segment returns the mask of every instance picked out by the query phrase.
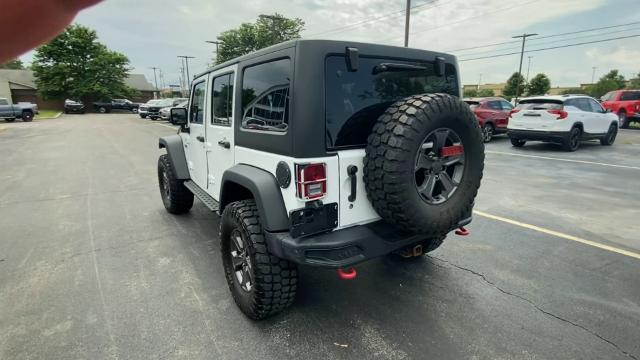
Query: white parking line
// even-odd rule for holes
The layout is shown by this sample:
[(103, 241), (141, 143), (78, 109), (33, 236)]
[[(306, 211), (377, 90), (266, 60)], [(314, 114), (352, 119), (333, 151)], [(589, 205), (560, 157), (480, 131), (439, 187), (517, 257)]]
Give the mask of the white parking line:
[(640, 253), (638, 253), (622, 249), (607, 245), (590, 240), (583, 239), (578, 237), (566, 234), (534, 225), (522, 222), (483, 212), (484, 211), (474, 210), (474, 214), (491, 219), (507, 223), (554, 236), (568, 240), (573, 241), (604, 250), (627, 256), (640, 260)]
[(640, 170), (640, 167), (612, 164), (596, 162), (580, 160), (559, 158), (542, 156), (535, 155), (519, 154), (507, 152), (494, 151), (490, 150), (486, 150), (485, 153), (504, 155), (524, 157), (531, 158), (560, 161), (587, 164), (603, 166)]

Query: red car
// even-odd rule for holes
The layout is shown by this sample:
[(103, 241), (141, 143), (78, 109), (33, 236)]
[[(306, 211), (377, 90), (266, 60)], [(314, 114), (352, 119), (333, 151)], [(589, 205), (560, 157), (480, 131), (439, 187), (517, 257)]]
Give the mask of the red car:
[(640, 121), (640, 90), (618, 90), (609, 92), (600, 98), (604, 108), (613, 112), (619, 116), (619, 128), (627, 128), (631, 121)]
[(468, 98), (463, 100), (468, 104), (478, 120), (483, 133), (484, 142), (490, 142), (494, 134), (506, 133), (510, 113), (514, 106), (503, 98), (497, 97), (489, 97), (485, 98)]

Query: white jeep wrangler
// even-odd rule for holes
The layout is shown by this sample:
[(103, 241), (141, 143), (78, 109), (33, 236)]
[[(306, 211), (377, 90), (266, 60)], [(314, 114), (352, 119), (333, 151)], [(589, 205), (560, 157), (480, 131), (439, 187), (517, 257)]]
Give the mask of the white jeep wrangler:
[(297, 264), (337, 268), (343, 279), (355, 276), (352, 265), (394, 252), (413, 257), (436, 249), (449, 232), (470, 223), (472, 209), (482, 176), (484, 157), (482, 135), (471, 109), (460, 99), (460, 84), (455, 56), (414, 49), (337, 41), (299, 40), (276, 45), (216, 66), (194, 78), (188, 109), (172, 108), (170, 121), (180, 126), (179, 134), (160, 138), (159, 146), (167, 151), (158, 161), (159, 186), (166, 210), (175, 214), (189, 212), (195, 195), (211, 210), (221, 215), (220, 238), (224, 271), (235, 302), (247, 316), (259, 320), (283, 309), (293, 302), (297, 283)]

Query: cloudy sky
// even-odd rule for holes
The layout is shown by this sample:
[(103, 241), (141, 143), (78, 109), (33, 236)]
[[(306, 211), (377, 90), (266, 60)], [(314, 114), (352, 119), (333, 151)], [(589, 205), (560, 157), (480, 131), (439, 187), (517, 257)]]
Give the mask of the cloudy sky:
[[(153, 82), (153, 66), (163, 69), (165, 84), (179, 84), (179, 61), (177, 55), (196, 56), (190, 63), (191, 74), (203, 71), (213, 56), (214, 45), (204, 42), (216, 38), (217, 34), (245, 22), (253, 22), (259, 14), (279, 13), (289, 17), (299, 17), (306, 22), (303, 38), (339, 39), (401, 45), (403, 41), (405, 0), (183, 0), (178, 2), (173, 0), (108, 0), (81, 13), (75, 21), (96, 30), (101, 41), (110, 48), (128, 55), (135, 72), (144, 74)], [(603, 27), (634, 23), (626, 26), (538, 39), (530, 38), (527, 48), (536, 49), (640, 34), (640, 8), (637, 0), (412, 0), (410, 47), (453, 52), (461, 60), (519, 51), (519, 43), (514, 43), (464, 50), (459, 49), (512, 41), (511, 36), (523, 33), (539, 33), (540, 37)], [(596, 67), (596, 77), (615, 67), (628, 77), (640, 71), (640, 37), (624, 39), (526, 54), (523, 69), (526, 76), (528, 56), (532, 56), (531, 75), (544, 71), (551, 79), (553, 86), (570, 86), (591, 81), (592, 67)], [(460, 62), (463, 84), (476, 84), (481, 74), (483, 82), (502, 82), (518, 68), (519, 55)], [(22, 56), (29, 63), (32, 53)]]

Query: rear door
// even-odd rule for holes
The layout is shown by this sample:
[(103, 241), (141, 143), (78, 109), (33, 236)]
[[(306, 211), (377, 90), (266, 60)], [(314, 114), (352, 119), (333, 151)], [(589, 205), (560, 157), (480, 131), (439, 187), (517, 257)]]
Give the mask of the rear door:
[(590, 104), (587, 98), (574, 98), (568, 100), (565, 102), (566, 110), (569, 114), (569, 119), (574, 123), (582, 123), (585, 133), (594, 133), (598, 117), (593, 112)]
[(192, 180), (203, 189), (207, 189), (207, 161), (205, 144), (206, 140), (206, 129), (204, 124), (207, 105), (206, 97), (207, 83), (207, 76), (194, 80), (191, 97), (190, 105), (188, 110), (189, 130), (188, 140), (185, 144), (189, 153), (188, 163), (188, 167), (190, 174)]
[(235, 73), (237, 66), (220, 70), (211, 74), (210, 79), (211, 116), (207, 122), (207, 140), (205, 146), (207, 150), (208, 175), (207, 178), (207, 191), (214, 199), (219, 200), (219, 196), (222, 176), (225, 170), (233, 166), (234, 162), (234, 146), (233, 125), (234, 113), (233, 115), (234, 103)]
[(587, 100), (590, 105), (593, 115), (593, 133), (601, 134), (607, 132), (609, 127), (611, 123), (610, 118), (610, 114), (607, 114), (602, 106), (595, 100), (587, 97), (586, 101)]

